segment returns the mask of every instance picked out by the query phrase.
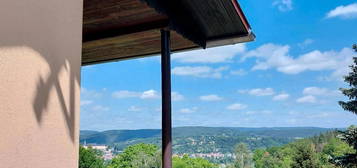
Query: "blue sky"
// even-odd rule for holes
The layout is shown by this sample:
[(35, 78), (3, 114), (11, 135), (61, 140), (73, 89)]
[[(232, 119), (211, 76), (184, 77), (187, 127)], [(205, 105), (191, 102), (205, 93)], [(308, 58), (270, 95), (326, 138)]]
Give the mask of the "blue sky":
[[(342, 80), (342, 76), (348, 73), (348, 65), (352, 64), (352, 57), (357, 55), (351, 49), (352, 44), (357, 42), (357, 3), (349, 0), (319, 0), (309, 1), (287, 0), (239, 0), (257, 38), (254, 42), (175, 54), (172, 57), (173, 126), (218, 126), (241, 127), (270, 127), (305, 126), (328, 127), (344, 127), (357, 123), (357, 116), (342, 110), (337, 103), (338, 100), (347, 100), (339, 93), (338, 88), (347, 86)], [(161, 124), (160, 77), (160, 58), (152, 57), (82, 67), (81, 115), (80, 120), (81, 129), (103, 130), (112, 129), (127, 129), (160, 128)]]

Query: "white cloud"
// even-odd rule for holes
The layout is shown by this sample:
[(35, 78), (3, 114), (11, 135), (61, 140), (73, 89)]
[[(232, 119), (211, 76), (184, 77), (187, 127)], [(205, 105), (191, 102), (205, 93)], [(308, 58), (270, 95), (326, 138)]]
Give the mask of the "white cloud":
[(237, 103), (233, 104), (232, 104), (226, 107), (226, 109), (231, 110), (242, 110), (246, 108), (247, 108), (247, 106), (243, 104)]
[(258, 89), (253, 89), (248, 92), (250, 95), (259, 96), (267, 96), (275, 94), (274, 90), (271, 88), (264, 88), (266, 89), (256, 88)]
[(287, 74), (297, 74), (306, 71), (317, 71), (328, 70), (332, 71), (331, 78), (336, 79), (341, 79), (342, 76), (348, 73), (349, 68), (348, 67), (352, 61), (352, 57), (357, 56), (357, 54), (353, 50), (348, 48), (344, 48), (338, 52), (334, 51), (328, 51), (322, 52), (318, 50), (313, 51), (294, 57), (289, 55), (290, 45), (278, 45), (269, 43), (261, 46), (254, 50), (249, 51), (244, 55), (242, 60), (252, 57), (257, 58), (257, 63), (253, 66), (252, 70), (265, 70), (273, 68), (276, 68), (277, 71)]
[(100, 98), (101, 97), (103, 93), (95, 90), (90, 90), (85, 88), (81, 88), (81, 98), (85, 98), (92, 99)]
[(117, 91), (112, 93), (112, 97), (120, 99), (125, 98), (134, 98), (149, 99), (153, 99), (160, 98), (157, 91), (150, 89), (152, 90), (149, 90), (142, 92), (129, 91), (125, 90)]
[(242, 94), (247, 94), (245, 93), (255, 96), (270, 96), (275, 94), (275, 93), (274, 89), (270, 88), (255, 88), (257, 89), (245, 90), (239, 90), (238, 92)]
[(130, 106), (128, 109), (129, 112), (137, 112), (142, 111), (142, 109), (136, 106)]
[(218, 101), (223, 100), (223, 98), (219, 96), (214, 94), (212, 94), (208, 95), (200, 96), (200, 100), (205, 101)]
[(273, 2), (273, 6), (277, 6), (279, 10), (283, 12), (290, 11), (293, 9), (293, 5), (292, 7), (293, 3), (292, 0), (277, 0)]
[(273, 112), (269, 110), (264, 110), (260, 112), (263, 114), (272, 114)]
[(111, 108), (105, 106), (99, 105), (97, 105), (93, 107), (92, 110), (95, 111), (107, 111)]
[(153, 99), (160, 98), (160, 96), (159, 96), (157, 91), (150, 89), (152, 90), (145, 91), (141, 94), (140, 98), (143, 99)]
[(268, 115), (272, 114), (272, 111), (268, 110), (263, 110), (259, 111), (248, 111), (243, 114), (250, 115)]
[(172, 92), (171, 95), (173, 101), (179, 101), (184, 100), (184, 96), (181, 94), (177, 92)]
[(288, 123), (291, 124), (296, 124), (297, 123), (297, 119), (289, 119), (285, 121)]
[(249, 90), (242, 89), (237, 91), (239, 92), (237, 93), (244, 94), (248, 93)]
[(339, 6), (332, 10), (327, 13), (326, 18), (332, 18), (336, 17), (347, 18), (357, 18), (357, 3), (354, 3), (349, 5), (343, 6)]
[(282, 46), (269, 43), (270, 44), (265, 44), (261, 46), (254, 50), (252, 50), (248, 52), (243, 56), (243, 60), (247, 58), (254, 57), (258, 58), (257, 64), (251, 69), (256, 70), (264, 70), (268, 69), (272, 67), (282, 67), (282, 66), (287, 64), (291, 64), (292, 60), (293, 59), (288, 56), (289, 47), (288, 45)]
[(308, 88), (304, 88), (303, 93), (305, 95), (323, 96), (336, 96), (340, 93), (336, 90), (330, 90), (326, 88), (312, 87), (306, 87)]
[(213, 68), (206, 66), (182, 66), (180, 67), (176, 67), (172, 69), (172, 74), (182, 76), (191, 76), (205, 78), (221, 78), (222, 76), (222, 72), (228, 70), (228, 66), (227, 68), (226, 66), (217, 68)]
[(161, 112), (162, 111), (162, 107), (158, 107), (154, 109), (156, 112)]
[(288, 114), (291, 115), (295, 115), (299, 114), (299, 112), (293, 111), (289, 111)]
[(287, 99), (291, 96), (290, 95), (285, 93), (280, 93), (282, 94), (279, 94), (273, 97), (273, 100), (276, 101), (282, 101)]
[(192, 113), (196, 112), (198, 108), (196, 107), (192, 107), (194, 108), (184, 108), (180, 109), (180, 112), (183, 113)]
[(316, 97), (315, 97), (311, 95), (306, 95), (308, 96), (304, 96), (302, 97), (297, 99), (296, 101), (299, 103), (316, 103), (317, 102)]
[(252, 115), (257, 114), (257, 111), (248, 111), (243, 114), (249, 115)]
[(120, 90), (122, 91), (117, 91), (112, 94), (113, 97), (116, 98), (120, 99), (121, 98), (126, 98), (139, 97), (141, 94), (139, 92), (135, 92), (124, 90)]
[(247, 74), (247, 73), (244, 69), (240, 69), (238, 70), (234, 70), (230, 71), (230, 74), (233, 75), (243, 76)]
[(84, 106), (89, 105), (93, 103), (93, 101), (89, 100), (81, 100), (80, 102), (80, 106)]
[(297, 100), (298, 103), (324, 103), (327, 101), (321, 100), (317, 101), (317, 97), (321, 98), (325, 98), (329, 96), (339, 96), (341, 95), (339, 91), (337, 90), (330, 90), (326, 88), (314, 87), (306, 87), (302, 92), (305, 96), (302, 97), (298, 99)]
[(300, 48), (304, 48), (309, 45), (313, 43), (314, 41), (314, 40), (307, 38), (309, 39), (305, 39), (302, 43), (298, 43), (298, 45)]
[(172, 59), (179, 62), (188, 63), (216, 63), (227, 62), (232, 61), (232, 60), (237, 54), (242, 53), (246, 50), (246, 48), (245, 44), (236, 44), (238, 45), (233, 45), (218, 47), (210, 48), (203, 50), (196, 50), (188, 52), (184, 52), (175, 54), (172, 55)]
[(324, 118), (331, 116), (331, 114), (327, 112), (321, 112), (323, 113), (311, 114), (313, 115), (308, 115), (307, 118), (315, 118), (319, 119)]

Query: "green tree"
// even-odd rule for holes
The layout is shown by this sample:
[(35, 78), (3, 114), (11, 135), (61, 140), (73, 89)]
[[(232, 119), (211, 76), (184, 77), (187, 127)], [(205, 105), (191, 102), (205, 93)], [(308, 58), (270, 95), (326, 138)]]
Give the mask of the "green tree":
[(293, 162), (291, 166), (293, 168), (318, 168), (322, 167), (322, 166), (319, 161), (318, 156), (314, 150), (315, 150), (314, 144), (311, 143), (307, 141), (299, 141), (299, 142), (294, 144), (293, 146), (295, 150), (293, 151), (295, 152), (292, 158), (293, 160)]
[(355, 114), (357, 114), (357, 57), (355, 57), (353, 58), (355, 66), (354, 64), (349, 67), (353, 70), (348, 75), (344, 77), (344, 81), (348, 83), (352, 87), (350, 88), (340, 88), (341, 92), (350, 99), (348, 100), (350, 101), (339, 101), (340, 106), (344, 109), (344, 110), (349, 111)]
[(157, 146), (149, 144), (145, 144), (141, 143), (142, 144), (138, 144), (127, 147), (122, 153), (113, 158), (111, 162), (109, 163), (108, 168), (160, 168), (161, 166), (160, 153)]
[(253, 158), (252, 153), (249, 149), (247, 145), (243, 143), (239, 143), (235, 148), (235, 157), (236, 157), (234, 162), (232, 166), (230, 167), (237, 168), (252, 168), (253, 166)]
[(279, 158), (275, 157), (274, 154), (275, 153), (269, 153), (267, 150), (263, 149), (256, 149), (254, 153), (253, 158), (255, 166), (255, 168), (278, 168), (283, 167), (278, 163), (280, 162)]
[(207, 160), (200, 158), (191, 158), (187, 155), (182, 156), (184, 157), (173, 157), (173, 168), (218, 168), (218, 166), (212, 163), (211, 163)]
[(101, 157), (100, 152), (99, 152), (96, 150), (89, 147), (90, 148), (85, 148), (81, 146), (80, 145), (79, 152), (79, 168), (104, 168), (104, 161)]
[(353, 149), (345, 153), (344, 155), (340, 156), (334, 157), (333, 162), (335, 164), (342, 167), (351, 168), (357, 168), (357, 127), (355, 126), (351, 126), (345, 131), (340, 131), (341, 134), (338, 137), (343, 141), (350, 145)]
[(296, 141), (280, 147), (271, 147), (267, 149), (261, 149), (255, 150), (253, 158), (255, 164), (255, 168), (289, 168), (293, 167), (306, 168), (333, 168), (337, 167), (329, 162), (332, 157), (343, 156), (354, 151), (355, 150), (346, 143), (340, 139), (336, 138), (337, 132), (335, 131), (330, 131), (313, 137), (300, 140)]
[[(357, 115), (357, 57), (353, 57), (354, 65), (350, 65), (351, 71), (348, 75), (344, 77), (344, 81), (350, 85), (350, 88), (342, 88), (340, 89), (343, 94), (348, 97), (349, 101), (339, 101), (340, 106), (344, 109), (344, 110), (349, 111)], [(339, 137), (344, 141), (354, 148), (355, 152), (354, 153), (350, 153), (340, 157), (335, 158), (334, 161), (337, 165), (344, 167), (357, 167), (357, 127), (353, 126), (351, 126), (345, 131), (341, 131)], [(357, 44), (353, 45), (353, 50), (354, 48), (357, 53)]]
[(266, 149), (261, 149), (255, 150), (254, 155), (253, 157), (254, 161), (255, 168), (291, 168), (292, 160), (292, 156), (294, 152), (292, 147), (290, 146), (292, 145), (286, 145), (282, 147), (273, 147)]
[(331, 157), (339, 157), (345, 155), (347, 153), (352, 153), (353, 151), (353, 149), (346, 143), (341, 140), (336, 138), (332, 138), (332, 139), (328, 141), (328, 142), (323, 148), (323, 154), (325, 154)]

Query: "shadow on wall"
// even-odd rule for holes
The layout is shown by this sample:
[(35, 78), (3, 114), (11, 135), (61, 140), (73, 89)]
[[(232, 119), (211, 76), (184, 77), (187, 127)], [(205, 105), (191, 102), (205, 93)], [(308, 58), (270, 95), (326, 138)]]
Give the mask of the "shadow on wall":
[[(36, 51), (48, 66), (49, 70), (46, 76), (39, 76), (36, 83), (37, 87), (32, 101), (33, 109), (38, 125), (41, 126), (45, 113), (51, 113), (48, 108), (50, 96), (54, 90), (57, 97), (51, 96), (52, 101), (58, 101), (63, 115), (66, 121), (67, 131), (72, 142), (75, 143), (76, 135), (76, 113), (79, 108), (76, 103), (78, 103), (76, 99), (79, 93), (75, 86), (80, 86), (81, 46), (82, 41), (81, 37), (82, 13), (81, 9), (82, 5), (82, 1), (71, 1), (71, 3), (65, 3), (61, 1), (56, 1), (52, 0), (42, 3), (35, 0), (21, 1), (5, 1), (0, 2), (0, 6), (7, 6), (0, 9), (0, 20), (5, 21), (6, 24), (2, 24), (0, 34), (0, 46), (4, 47), (21, 46), (21, 52), (28, 48)], [(68, 79), (63, 80), (65, 76), (60, 76), (63, 71), (69, 74)], [(63, 85), (63, 81), (69, 81), (69, 85), (63, 86), (61, 86), (61, 80)], [(55, 10), (60, 6), (67, 10)], [(41, 71), (44, 67), (34, 67)], [(20, 12), (12, 11), (17, 8)], [(13, 14), (10, 18), (8, 14)], [(62, 92), (67, 90), (69, 93)], [(17, 59), (23, 59), (20, 57)], [(31, 64), (31, 61), (27, 63)]]
[[(74, 143), (75, 139), (75, 128), (76, 122), (75, 116), (76, 108), (76, 89), (75, 91), (76, 84), (79, 85), (79, 74), (76, 72), (70, 72), (74, 69), (79, 67), (72, 67), (71, 60), (64, 59), (64, 57), (56, 57), (56, 62), (52, 64), (50, 63), (54, 61), (52, 57), (47, 57), (42, 54), (41, 55), (45, 58), (49, 64), (50, 68), (50, 74), (44, 79), (40, 76), (37, 83), (37, 88), (36, 95), (33, 101), (33, 107), (36, 117), (38, 124), (41, 125), (42, 119), (45, 113), (49, 103), (49, 95), (52, 89), (55, 89), (61, 108), (61, 110), (66, 121), (67, 127), (72, 143)], [(70, 74), (69, 78), (69, 96), (67, 100), (69, 100), (68, 104), (66, 103), (66, 99), (62, 91), (59, 79), (59, 75), (62, 69), (65, 69)]]

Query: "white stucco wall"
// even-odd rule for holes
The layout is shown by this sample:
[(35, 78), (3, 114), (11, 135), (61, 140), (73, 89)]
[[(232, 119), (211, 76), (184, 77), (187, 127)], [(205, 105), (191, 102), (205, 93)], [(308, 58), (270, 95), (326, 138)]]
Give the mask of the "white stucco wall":
[(78, 168), (79, 110), (81, 52), (82, 12), (83, 4), (82, 0), (0, 0), (0, 168)]

